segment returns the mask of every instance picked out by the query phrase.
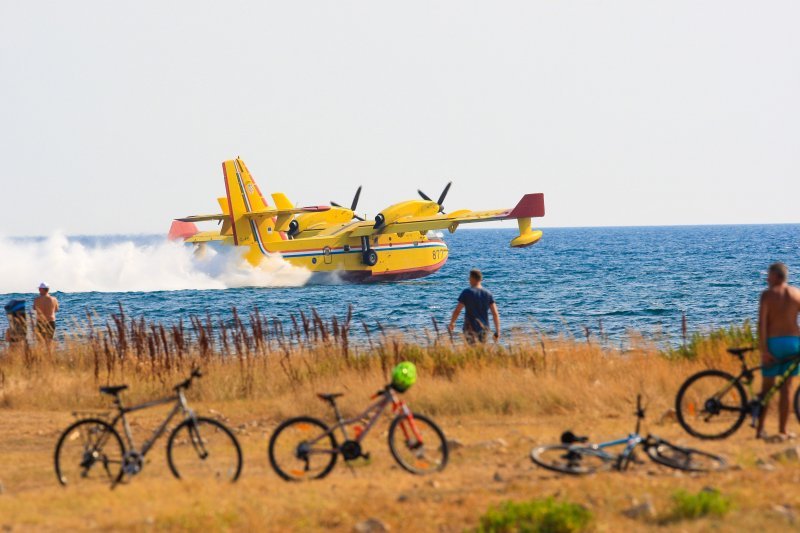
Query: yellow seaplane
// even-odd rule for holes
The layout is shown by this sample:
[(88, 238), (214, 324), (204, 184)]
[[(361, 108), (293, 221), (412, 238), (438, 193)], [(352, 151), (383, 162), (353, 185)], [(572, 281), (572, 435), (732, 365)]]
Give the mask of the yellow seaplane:
[[(340, 205), (295, 207), (283, 193), (270, 194), (275, 206), (270, 206), (243, 161), (239, 158), (222, 163), (226, 195), (217, 199), (222, 213), (175, 218), (168, 236), (201, 246), (211, 242), (243, 247), (246, 260), (256, 267), (266, 255), (278, 254), (290, 263), (316, 273), (338, 273), (343, 279), (355, 281), (382, 281), (420, 278), (438, 271), (448, 259), (448, 248), (442, 239), (429, 232), (446, 229), (453, 233), (462, 224), (517, 219), (520, 233), (510, 243), (513, 248), (529, 247), (541, 239), (543, 231), (531, 229), (531, 217), (544, 217), (544, 196), (540, 193), (524, 195), (514, 208), (482, 211), (461, 210), (445, 213), (443, 203), (450, 187), (449, 182), (436, 202), (419, 190), (421, 199), (404, 201), (385, 208), (370, 221), (355, 212), (361, 190), (360, 186), (349, 209)], [(217, 231), (200, 231), (195, 223), (215, 220), (221, 225)]]

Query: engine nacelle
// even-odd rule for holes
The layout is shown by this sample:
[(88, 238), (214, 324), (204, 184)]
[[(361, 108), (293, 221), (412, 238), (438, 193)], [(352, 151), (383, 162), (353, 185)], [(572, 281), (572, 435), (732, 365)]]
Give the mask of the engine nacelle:
[(290, 222), (287, 234), (292, 237), (296, 236), (302, 232), (320, 230), (325, 228), (331, 225), (344, 224), (352, 220), (354, 214), (352, 210), (346, 208), (332, 207), (325, 211), (299, 214)]
[(406, 217), (420, 217), (433, 216), (439, 213), (440, 207), (436, 202), (421, 200), (408, 200), (388, 207), (381, 211), (375, 218), (375, 228), (380, 228), (398, 221)]

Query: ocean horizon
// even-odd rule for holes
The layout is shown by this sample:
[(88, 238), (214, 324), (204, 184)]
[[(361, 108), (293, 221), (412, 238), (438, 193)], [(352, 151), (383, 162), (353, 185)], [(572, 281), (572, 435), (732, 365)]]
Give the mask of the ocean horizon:
[(194, 315), (211, 315), (227, 322), (234, 306), (244, 314), (257, 307), (263, 316), (290, 324), (291, 316), (314, 309), (324, 318), (344, 317), (352, 304), (355, 337), (363, 334), (362, 323), (373, 329), (379, 325), (415, 336), (433, 333), (433, 319), (444, 329), (470, 268), (480, 268), (485, 274), (485, 286), (494, 293), (499, 306), (504, 331), (517, 334), (542, 333), (599, 339), (623, 343), (632, 331), (659, 342), (674, 343), (680, 339), (682, 318), (685, 314), (690, 332), (704, 331), (754, 320), (767, 266), (774, 261), (784, 261), (791, 269), (800, 265), (800, 224), (744, 224), (734, 225), (628, 226), (573, 228), (546, 228), (542, 242), (522, 250), (508, 248), (515, 229), (467, 229), (443, 236), (450, 249), (450, 259), (438, 273), (419, 280), (369, 284), (340, 283), (334, 278), (320, 281), (286, 264), (270, 264), (266, 272), (246, 272), (229, 251), (208, 262), (195, 261), (188, 246), (166, 242), (164, 235), (133, 235), (10, 237), (0, 238), (0, 250), (5, 259), (0, 269), (0, 298), (32, 300), (38, 282), (48, 280), (62, 305), (59, 321), (62, 326), (84, 322), (88, 311), (105, 319), (122, 305), (129, 316), (170, 324)]

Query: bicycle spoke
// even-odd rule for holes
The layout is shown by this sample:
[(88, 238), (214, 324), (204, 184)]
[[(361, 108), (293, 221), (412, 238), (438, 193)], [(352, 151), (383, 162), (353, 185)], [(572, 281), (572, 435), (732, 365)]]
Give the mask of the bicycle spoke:
[(326, 476), (333, 467), (339, 453), (335, 440), (325, 424), (312, 418), (303, 417), (292, 419), (285, 422), (275, 430), (270, 440), (268, 451), (271, 464), (277, 473), (286, 480), (298, 481), (309, 479), (316, 479)]
[(653, 460), (665, 466), (682, 470), (699, 472), (702, 471), (717, 471), (725, 468), (725, 461), (720, 457), (700, 450), (678, 446), (662, 440), (658, 440), (647, 447), (647, 453)]
[(548, 469), (564, 473), (576, 475), (585, 475), (610, 468), (618, 458), (612, 455), (591, 448), (565, 445), (553, 445), (535, 448), (531, 453), (532, 460), (537, 464)]
[(56, 448), (56, 473), (60, 483), (66, 485), (78, 482), (112, 484), (120, 477), (124, 453), (124, 449), (121, 440), (114, 430), (104, 422), (97, 420), (85, 420), (76, 423), (63, 434)]
[(170, 437), (168, 444), (168, 459), (173, 473), (182, 479), (233, 481), (237, 479), (241, 468), (241, 454), (238, 443), (232, 433), (220, 423), (214, 420), (198, 417), (196, 420), (189, 420), (179, 425)]
[(690, 378), (679, 391), (676, 406), (679, 421), (690, 434), (700, 437), (709, 438), (717, 438), (728, 435), (738, 427), (744, 417), (746, 400), (742, 388), (731, 376), (719, 371), (705, 371)]
[(389, 442), (392, 454), (401, 466), (412, 473), (425, 474), (438, 471), (445, 467), (448, 457), (446, 443), (443, 435), (435, 423), (423, 416), (417, 415), (407, 417), (400, 415), (393, 423), (390, 429)]

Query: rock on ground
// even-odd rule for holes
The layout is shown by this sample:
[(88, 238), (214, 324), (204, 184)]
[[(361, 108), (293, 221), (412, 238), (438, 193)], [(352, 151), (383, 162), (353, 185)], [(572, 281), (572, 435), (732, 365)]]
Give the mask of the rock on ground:
[(797, 462), (800, 458), (800, 447), (794, 446), (796, 447), (791, 447), (771, 455), (770, 458), (776, 461), (783, 462)]
[(384, 523), (380, 520), (376, 518), (369, 518), (356, 524), (353, 529), (353, 533), (384, 533), (390, 530), (389, 526)]
[(646, 501), (646, 502), (633, 506), (623, 511), (622, 514), (628, 518), (637, 519), (651, 519), (656, 517), (656, 509), (650, 501)]

